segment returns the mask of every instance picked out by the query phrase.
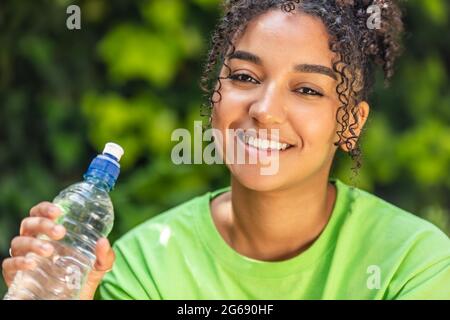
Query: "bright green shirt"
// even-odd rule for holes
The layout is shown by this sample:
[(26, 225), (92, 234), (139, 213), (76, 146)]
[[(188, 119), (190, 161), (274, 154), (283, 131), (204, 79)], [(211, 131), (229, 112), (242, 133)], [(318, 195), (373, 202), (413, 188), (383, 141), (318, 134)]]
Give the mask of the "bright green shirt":
[(229, 246), (217, 230), (211, 216), (210, 201), (216, 196), (231, 189), (229, 186), (194, 198), (149, 220), (130, 231), (115, 243), (116, 261), (112, 271), (105, 276), (99, 288), (99, 298), (104, 299), (450, 299), (450, 240), (445, 234), (432, 224), (377, 197), (360, 189), (351, 187), (334, 178), (329, 179), (337, 186), (337, 197), (330, 220), (317, 240), (305, 251), (293, 258), (277, 262), (260, 261), (243, 256)]

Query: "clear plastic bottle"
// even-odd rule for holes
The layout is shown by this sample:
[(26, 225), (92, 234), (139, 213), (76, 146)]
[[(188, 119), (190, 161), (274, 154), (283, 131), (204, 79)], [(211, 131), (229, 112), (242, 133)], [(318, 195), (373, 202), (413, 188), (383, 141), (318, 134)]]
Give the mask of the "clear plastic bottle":
[(78, 299), (87, 275), (92, 269), (96, 260), (95, 249), (97, 240), (108, 235), (112, 228), (114, 220), (113, 206), (109, 194), (113, 188), (119, 175), (120, 169), (119, 162), (124, 150), (118, 145), (113, 143), (107, 143), (102, 154), (94, 158), (84, 176), (84, 181), (71, 185), (60, 193), (53, 201), (64, 213), (58, 218), (57, 223), (62, 224), (66, 229), (66, 233), (63, 239), (54, 242), (44, 235), (39, 235), (38, 238), (50, 241), (55, 249), (53, 255), (47, 258), (30, 253), (26, 256), (36, 260), (38, 266), (32, 270), (18, 271), (6, 295), (3, 300), (45, 300)]

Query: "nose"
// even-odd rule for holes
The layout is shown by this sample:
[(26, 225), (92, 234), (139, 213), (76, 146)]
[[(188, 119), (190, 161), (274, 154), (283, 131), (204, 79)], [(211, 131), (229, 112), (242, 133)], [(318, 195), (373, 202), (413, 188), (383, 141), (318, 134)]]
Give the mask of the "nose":
[(259, 123), (264, 125), (268, 125), (281, 124), (286, 121), (286, 116), (285, 103), (283, 93), (281, 88), (277, 87), (276, 83), (268, 86), (262, 90), (261, 96), (250, 106), (249, 115)]

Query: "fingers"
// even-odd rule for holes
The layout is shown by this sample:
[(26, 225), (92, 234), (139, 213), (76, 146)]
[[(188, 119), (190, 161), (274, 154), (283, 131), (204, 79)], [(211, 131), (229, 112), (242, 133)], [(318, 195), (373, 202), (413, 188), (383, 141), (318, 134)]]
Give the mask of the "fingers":
[(9, 287), (18, 271), (28, 270), (32, 269), (36, 267), (36, 262), (29, 257), (14, 257), (12, 258), (8, 258), (3, 261), (2, 266), (2, 274), (8, 287)]
[(115, 255), (113, 250), (110, 245), (108, 240), (106, 238), (102, 238), (98, 240), (96, 247), (96, 258), (97, 256), (96, 262), (94, 267), (95, 271), (99, 271), (103, 272), (108, 271), (112, 268), (115, 258)]
[(51, 220), (56, 220), (56, 218), (62, 214), (61, 209), (57, 206), (50, 202), (46, 201), (47, 202), (42, 202), (31, 208), (30, 212), (30, 216), (33, 217), (42, 217), (47, 218)]
[(38, 255), (45, 257), (49, 257), (54, 252), (54, 248), (48, 241), (40, 240), (35, 238), (23, 236), (17, 236), (12, 240), (11, 245), (11, 253), (13, 257), (24, 256), (30, 252), (36, 253)]
[(20, 229), (20, 236), (14, 238), (11, 244), (11, 253), (14, 257), (5, 259), (2, 264), (2, 273), (6, 283), (9, 285), (17, 272), (18, 271), (31, 269), (36, 266), (36, 262), (29, 255), (36, 254), (45, 257), (51, 256), (54, 251), (53, 247), (49, 242), (31, 237), (43, 234), (51, 239), (58, 240), (64, 237), (65, 233), (65, 229), (62, 225), (57, 225), (54, 221), (62, 214), (61, 209), (57, 206), (49, 202), (42, 202), (30, 209), (30, 217), (24, 219), (21, 224)]
[(37, 217), (30, 217), (23, 219), (20, 228), (20, 236), (35, 236), (39, 234), (43, 234), (47, 235), (50, 239), (58, 240), (62, 238), (65, 233), (65, 229), (62, 225), (58, 225), (49, 218)]
[(65, 234), (65, 227), (58, 225), (54, 222), (62, 213), (59, 207), (50, 202), (42, 202), (30, 209), (30, 217), (23, 220), (20, 227), (20, 236), (36, 236), (40, 234), (46, 234), (50, 239), (58, 240), (62, 238)]

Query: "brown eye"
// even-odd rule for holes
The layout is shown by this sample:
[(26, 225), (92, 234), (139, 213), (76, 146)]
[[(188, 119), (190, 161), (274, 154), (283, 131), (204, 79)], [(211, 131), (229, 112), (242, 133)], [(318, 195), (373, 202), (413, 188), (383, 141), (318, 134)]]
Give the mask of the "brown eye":
[(259, 82), (249, 75), (241, 73), (242, 74), (234, 74), (229, 76), (229, 78), (235, 81), (243, 82), (247, 82), (251, 83), (258, 84)]
[(322, 96), (324, 95), (315, 90), (308, 87), (302, 87), (297, 90), (296, 91), (301, 94), (307, 95), (318, 96)]

